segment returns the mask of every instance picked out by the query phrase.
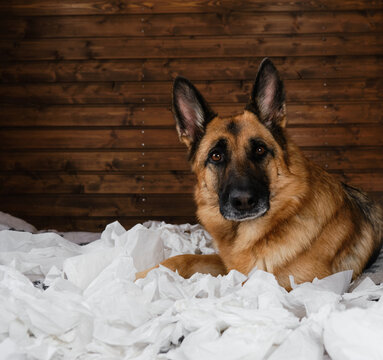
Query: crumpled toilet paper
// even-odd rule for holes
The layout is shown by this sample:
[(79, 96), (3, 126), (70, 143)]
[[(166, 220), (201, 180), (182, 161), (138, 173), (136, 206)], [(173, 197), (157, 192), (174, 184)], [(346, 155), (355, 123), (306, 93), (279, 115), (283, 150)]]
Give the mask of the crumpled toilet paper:
[(380, 341), (383, 335), (383, 287), (366, 278), (350, 293), (346, 292), (350, 284), (352, 273), (348, 271), (336, 274), (324, 279), (297, 285), (291, 278), (293, 290), (288, 292), (278, 284), (274, 275), (255, 269), (247, 276), (232, 270), (228, 275), (215, 277), (197, 273), (187, 280), (162, 266), (150, 272), (146, 278), (135, 281), (135, 273), (152, 266), (171, 256), (182, 254), (210, 254), (215, 252), (211, 237), (198, 225), (172, 225), (151, 221), (127, 231), (116, 221), (107, 226), (99, 239), (85, 246), (76, 245), (53, 233), (35, 234), (5, 230), (0, 232), (0, 359), (172, 359), (176, 360), (187, 359), (273, 359), (383, 359)]

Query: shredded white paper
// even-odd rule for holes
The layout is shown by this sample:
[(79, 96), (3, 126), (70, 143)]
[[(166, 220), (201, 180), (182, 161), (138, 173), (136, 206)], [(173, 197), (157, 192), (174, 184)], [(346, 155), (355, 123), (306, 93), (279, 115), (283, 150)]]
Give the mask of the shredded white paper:
[(218, 360), (247, 359), (297, 360), (334, 359), (383, 359), (383, 296), (383, 287), (366, 278), (351, 292), (347, 292), (352, 275), (350, 271), (338, 273), (324, 279), (298, 285), (291, 279), (294, 288), (290, 293), (280, 287), (272, 274), (254, 269), (248, 277), (236, 271), (216, 278), (209, 275), (197, 274), (186, 280), (163, 266), (154, 270), (144, 279), (134, 281), (136, 273), (154, 265), (171, 256), (188, 253), (203, 254), (215, 253), (210, 236), (199, 226), (184, 225), (178, 226), (155, 222), (138, 225), (127, 231), (116, 221), (107, 226), (100, 239), (81, 247), (54, 233), (35, 234), (6, 230), (0, 232), (0, 359), (178, 359)]

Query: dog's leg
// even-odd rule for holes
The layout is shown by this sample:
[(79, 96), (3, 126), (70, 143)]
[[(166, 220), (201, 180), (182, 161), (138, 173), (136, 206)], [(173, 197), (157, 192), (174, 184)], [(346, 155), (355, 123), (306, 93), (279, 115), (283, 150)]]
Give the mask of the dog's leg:
[[(216, 253), (211, 255), (181, 255), (169, 258), (160, 264), (167, 267), (173, 271), (177, 270), (180, 275), (185, 278), (189, 278), (195, 273), (200, 272), (198, 273), (210, 274), (214, 276), (223, 275), (227, 274), (227, 270), (220, 257)], [(156, 266), (141, 272), (136, 273), (136, 279), (138, 279), (146, 277), (147, 273), (153, 269), (158, 267), (159, 265)]]

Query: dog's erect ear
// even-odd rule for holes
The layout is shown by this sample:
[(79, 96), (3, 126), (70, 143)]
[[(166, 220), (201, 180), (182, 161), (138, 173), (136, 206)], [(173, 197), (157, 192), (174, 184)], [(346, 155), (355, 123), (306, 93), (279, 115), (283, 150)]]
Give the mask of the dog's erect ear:
[(254, 85), (251, 94), (250, 101), (247, 106), (246, 109), (255, 113), (263, 124), (271, 130), (277, 126), (285, 128), (286, 122), (285, 99), (285, 95), (283, 83), (279, 76), (278, 72), (271, 60), (265, 58), (260, 65)]
[(200, 93), (190, 81), (182, 77), (177, 77), (174, 82), (173, 91), (173, 113), (176, 121), (176, 125), (180, 140), (186, 144), (189, 149), (201, 139), (205, 131), (205, 128), (209, 121), (213, 119), (216, 115), (211, 109)]

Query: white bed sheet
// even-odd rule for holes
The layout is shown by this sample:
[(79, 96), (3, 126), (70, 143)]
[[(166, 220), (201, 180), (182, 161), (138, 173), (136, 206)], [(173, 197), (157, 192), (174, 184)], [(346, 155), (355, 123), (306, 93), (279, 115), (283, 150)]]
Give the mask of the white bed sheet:
[[(198, 274), (186, 280), (164, 267), (154, 270), (144, 279), (134, 281), (134, 274), (171, 256), (188, 253), (215, 253), (210, 236), (198, 225), (172, 225), (156, 222), (149, 222), (126, 231), (118, 222), (108, 225), (102, 234), (72, 233), (70, 241), (53, 232), (39, 233), (27, 223), (9, 224), (11, 219), (0, 218), (3, 229), (0, 233), (0, 359), (226, 359), (383, 359), (383, 296), (383, 285), (376, 285), (366, 274), (353, 291), (348, 293), (352, 272), (343, 272), (324, 279), (298, 285), (289, 293), (279, 286), (272, 274), (254, 269), (248, 278), (235, 270), (222, 277)], [(74, 244), (99, 237), (84, 247)], [(21, 228), (25, 231), (6, 230), (11, 227)]]

